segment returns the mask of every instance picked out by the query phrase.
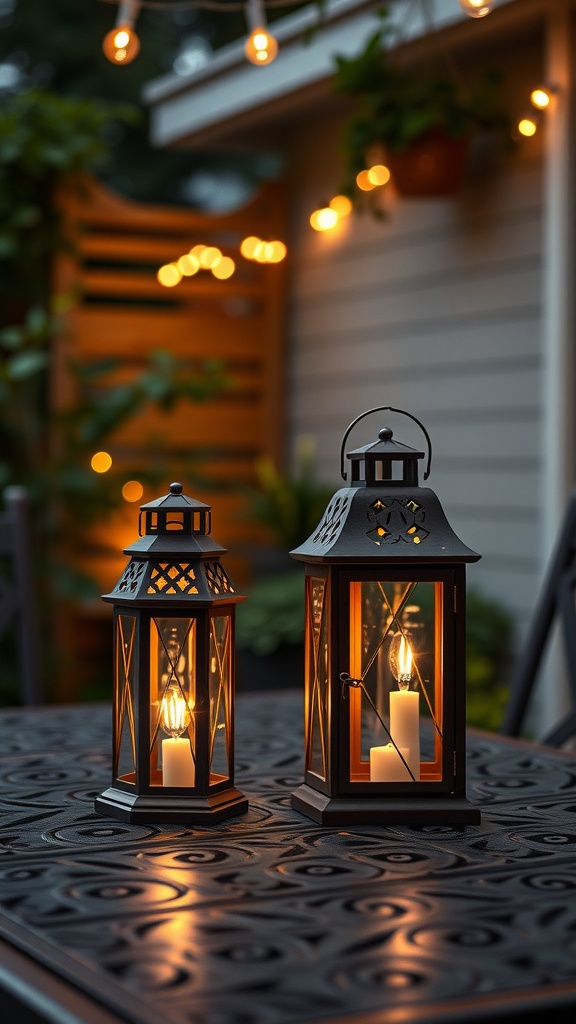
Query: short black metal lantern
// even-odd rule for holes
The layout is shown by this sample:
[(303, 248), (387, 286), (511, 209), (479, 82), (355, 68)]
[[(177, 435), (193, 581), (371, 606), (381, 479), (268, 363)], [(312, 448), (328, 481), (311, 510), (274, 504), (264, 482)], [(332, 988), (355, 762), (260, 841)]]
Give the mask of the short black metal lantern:
[[(351, 483), (334, 494), (314, 534), (290, 554), (306, 564), (305, 783), (292, 794), (292, 806), (320, 823), (337, 825), (383, 823), (479, 823), (480, 811), (465, 798), (465, 564), (480, 558), (453, 533), (435, 492), (418, 484), (418, 462), (426, 454), (398, 442), (389, 428), (383, 428), (376, 441), (348, 454), (351, 465)], [(427, 479), (432, 456), (429, 434), (415, 416), (393, 407), (380, 407), (361, 414), (348, 426), (342, 443), (341, 470), (345, 481), (344, 452), (349, 432), (364, 417), (383, 410), (406, 415), (421, 427), (428, 446)]]
[(113, 774), (112, 786), (96, 798), (95, 809), (102, 814), (134, 822), (165, 822), (209, 824), (248, 811), (248, 800), (234, 785), (234, 605), (244, 598), (237, 594), (219, 559), (226, 550), (210, 538), (211, 507), (184, 495), (180, 483), (173, 483), (168, 494), (141, 507), (139, 538), (124, 551), (131, 557), (113, 591), (102, 598), (113, 605), (114, 621)]

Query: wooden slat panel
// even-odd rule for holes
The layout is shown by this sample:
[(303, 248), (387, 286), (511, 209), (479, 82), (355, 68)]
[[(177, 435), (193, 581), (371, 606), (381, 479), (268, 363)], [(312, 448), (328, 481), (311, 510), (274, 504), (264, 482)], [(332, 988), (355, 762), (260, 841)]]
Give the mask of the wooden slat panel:
[[(150, 406), (139, 413), (104, 442), (114, 459), (115, 469), (130, 472), (147, 463), (160, 444), (168, 464), (175, 455), (190, 458), (198, 474), (221, 485), (213, 495), (203, 492), (197, 478), (184, 482), (187, 492), (214, 505), (214, 537), (230, 549), (225, 567), (245, 582), (249, 567), (246, 551), (263, 538), (246, 517), (243, 488), (254, 481), (254, 460), (265, 453), (279, 460), (283, 451), (283, 325), (284, 265), (266, 266), (246, 262), (237, 252), (241, 238), (250, 233), (269, 239), (284, 237), (282, 188), (267, 185), (250, 205), (232, 215), (209, 217), (177, 208), (143, 206), (113, 195), (92, 181), (86, 183), (83, 195), (68, 192), (63, 201), (73, 237), (77, 238), (76, 261), (62, 255), (55, 272), (59, 287), (77, 290), (82, 298), (69, 315), (55, 347), (54, 402), (61, 407), (72, 401), (71, 380), (65, 369), (70, 358), (92, 360), (112, 356), (120, 361), (120, 369), (106, 381), (109, 387), (141, 371), (146, 356), (158, 348), (192, 360), (219, 357), (234, 385), (231, 391), (203, 403), (179, 403), (167, 414)], [(93, 572), (103, 590), (109, 590), (120, 574), (126, 561), (121, 549), (136, 539), (138, 506), (124, 504), (114, 515), (94, 528), (84, 550), (75, 553), (76, 565)], [(188, 251), (197, 242), (216, 244), (235, 259), (238, 270), (224, 283), (205, 271), (169, 290), (156, 281), (156, 267)], [(74, 653), (79, 643), (72, 618), (67, 624), (61, 616), (61, 642), (69, 652), (70, 680), (59, 680), (63, 694), (73, 698), (82, 660), (74, 665)], [(156, 494), (144, 493), (143, 501), (168, 491), (168, 478)]]

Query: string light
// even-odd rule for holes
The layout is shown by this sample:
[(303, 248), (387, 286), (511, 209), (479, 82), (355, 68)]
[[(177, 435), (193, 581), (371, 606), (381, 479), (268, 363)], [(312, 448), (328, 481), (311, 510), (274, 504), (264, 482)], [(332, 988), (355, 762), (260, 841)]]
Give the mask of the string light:
[(140, 47), (140, 41), (134, 29), (135, 22), (141, 6), (140, 0), (120, 0), (115, 27), (106, 34), (102, 44), (104, 54), (110, 62), (114, 64), (123, 65), (131, 63), (139, 53)]
[(459, 0), (459, 5), (464, 12), (470, 17), (476, 19), (482, 18), (486, 16), (491, 12), (494, 0)]
[(265, 264), (268, 263), (280, 263), (287, 256), (287, 248), (285, 244), (279, 240), (275, 240), (267, 242), (255, 236), (247, 236), (242, 242), (240, 246), (240, 253), (245, 259)]
[[(100, 0), (105, 3), (118, 4), (119, 9), (115, 27), (104, 37), (103, 50), (108, 60), (115, 64), (128, 64), (136, 57), (140, 49), (140, 42), (133, 27), (140, 9), (167, 10), (200, 9), (222, 13), (244, 11), (250, 34), (245, 44), (246, 58), (256, 65), (267, 65), (274, 60), (278, 52), (278, 42), (268, 30), (265, 9), (297, 7), (301, 5), (301, 0)], [(492, 9), (494, 0), (458, 0), (461, 9), (472, 18), (484, 18)]]
[(271, 63), (275, 58), (278, 52), (278, 44), (276, 40), (267, 30), (266, 17), (263, 0), (248, 0), (246, 7), (246, 19), (250, 34), (244, 46), (246, 56), (250, 62), (256, 65), (266, 65)]
[(547, 108), (551, 101), (551, 92), (547, 89), (543, 87), (538, 87), (531, 92), (530, 99), (531, 102), (534, 107), (539, 110), (543, 110)]
[(94, 472), (102, 474), (108, 472), (112, 465), (112, 458), (108, 452), (103, 451), (99, 451), (92, 456), (91, 461), (91, 467)]
[(122, 488), (122, 496), (126, 502), (136, 502), (142, 498), (144, 491), (142, 484), (138, 481), (134, 480), (130, 480), (125, 483)]
[(326, 206), (320, 207), (311, 214), (309, 219), (311, 227), (315, 230), (321, 232), (330, 230), (336, 226), (342, 217), (346, 217), (351, 213), (352, 207), (351, 201), (347, 196), (339, 194), (333, 197)]
[(535, 135), (537, 130), (537, 123), (534, 117), (524, 117), (518, 122), (517, 129), (520, 134), (525, 137), (531, 137)]

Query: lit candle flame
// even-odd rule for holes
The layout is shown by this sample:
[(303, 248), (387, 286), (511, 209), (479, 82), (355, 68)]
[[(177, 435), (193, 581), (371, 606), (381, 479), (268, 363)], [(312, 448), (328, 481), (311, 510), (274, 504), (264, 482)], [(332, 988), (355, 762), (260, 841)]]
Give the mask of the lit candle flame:
[(186, 701), (177, 687), (173, 685), (168, 688), (161, 702), (161, 724), (164, 731), (174, 738), (179, 736), (185, 731), (190, 720), (190, 712)]
[(410, 645), (402, 634), (400, 642), (398, 658), (399, 670), (399, 677), (398, 681), (401, 688), (405, 688), (409, 684), (412, 674), (413, 657)]

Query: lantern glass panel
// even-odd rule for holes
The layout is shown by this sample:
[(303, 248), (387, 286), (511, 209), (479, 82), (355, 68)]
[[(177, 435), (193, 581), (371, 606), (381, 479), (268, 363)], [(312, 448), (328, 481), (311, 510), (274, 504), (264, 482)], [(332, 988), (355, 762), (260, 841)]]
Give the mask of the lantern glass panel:
[(232, 618), (228, 615), (215, 615), (210, 619), (209, 680), (210, 712), (210, 783), (217, 783), (230, 778), (230, 717), (231, 683), (232, 631)]
[(135, 715), (135, 652), (136, 616), (119, 613), (116, 619), (116, 642), (115, 689), (114, 706), (116, 719), (115, 724), (115, 742), (113, 771), (115, 777), (132, 784), (135, 782), (136, 762)]
[(442, 782), (442, 732), (443, 728), (442, 663), (443, 583), (438, 581), (418, 581), (400, 579), (359, 581), (350, 583), (350, 675), (362, 684), (350, 689), (350, 782)]
[(196, 619), (187, 617), (154, 618), (150, 622), (150, 785), (162, 786), (192, 787), (195, 783), (195, 741), (196, 667)]
[(307, 654), (307, 678), (306, 682), (307, 710), (306, 769), (325, 781), (328, 776), (328, 705), (330, 657), (329, 640), (328, 589), (326, 579), (312, 577), (307, 580), (306, 599), (307, 635), (309, 639)]

